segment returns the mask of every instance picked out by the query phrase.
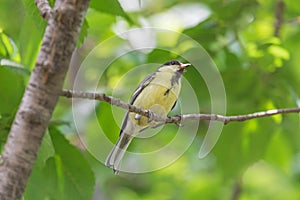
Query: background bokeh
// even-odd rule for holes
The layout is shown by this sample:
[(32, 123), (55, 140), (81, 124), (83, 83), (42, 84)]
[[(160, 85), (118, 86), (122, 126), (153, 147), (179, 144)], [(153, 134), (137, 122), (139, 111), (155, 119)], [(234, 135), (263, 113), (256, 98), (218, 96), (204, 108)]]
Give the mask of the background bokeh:
[[(300, 4), (292, 0), (244, 0), (240, 1), (210, 0), (197, 1), (187, 0), (124, 0), (120, 1), (104, 0), (99, 1), (92, 0), (82, 29), (65, 84), (65, 88), (73, 88), (75, 78), (79, 78), (82, 84), (96, 83), (97, 91), (113, 95), (127, 102), (136, 85), (150, 72), (138, 73), (123, 85), (119, 82), (125, 74), (137, 66), (149, 63), (163, 63), (169, 60), (178, 58), (178, 54), (171, 51), (164, 51), (157, 47), (164, 46), (184, 53), (190, 50), (191, 44), (182, 42), (175, 34), (156, 34), (146, 29), (152, 27), (169, 30), (187, 35), (203, 46), (215, 63), (222, 77), (226, 91), (227, 115), (236, 115), (277, 108), (297, 107), (299, 103), (300, 63), (299, 51), (300, 39)], [(198, 158), (199, 150), (210, 122), (201, 121), (192, 144), (182, 156), (171, 165), (158, 171), (142, 174), (121, 174), (116, 176), (90, 153), (81, 142), (82, 138), (90, 142), (96, 152), (105, 157), (108, 147), (101, 145), (96, 130), (100, 125), (107, 138), (114, 143), (117, 139), (124, 110), (112, 107), (106, 103), (92, 102), (88, 100), (76, 103), (62, 97), (57, 106), (40, 150), (39, 155), (25, 192), (24, 199), (182, 199), (278, 199), (300, 199), (300, 149), (299, 114), (278, 115), (271, 117), (243, 122), (235, 122), (225, 125), (218, 141), (209, 155), (202, 159)], [(3, 147), (13, 119), (35, 62), (46, 24), (39, 14), (33, 1), (3, 0), (0, 10), (0, 152)], [(93, 48), (119, 34), (118, 39), (97, 53), (102, 60), (113, 54), (122, 55), (124, 49), (130, 50), (149, 45), (148, 49), (137, 51), (118, 57), (104, 72), (99, 82), (98, 69), (104, 67), (98, 63), (84, 73), (77, 75), (81, 63)], [(211, 113), (211, 98), (204, 80), (195, 68), (190, 68), (184, 76), (197, 95), (198, 105), (202, 113)], [(174, 125), (167, 125), (159, 136), (148, 140), (136, 139), (130, 147), (129, 151), (147, 151), (167, 143), (173, 139), (178, 128)], [(74, 108), (86, 119), (75, 125), (73, 117)], [(135, 34), (121, 34), (136, 28), (144, 28)], [(180, 113), (180, 106), (171, 113)], [(189, 109), (193, 110), (195, 105), (191, 104)], [(199, 122), (189, 121), (187, 125)]]

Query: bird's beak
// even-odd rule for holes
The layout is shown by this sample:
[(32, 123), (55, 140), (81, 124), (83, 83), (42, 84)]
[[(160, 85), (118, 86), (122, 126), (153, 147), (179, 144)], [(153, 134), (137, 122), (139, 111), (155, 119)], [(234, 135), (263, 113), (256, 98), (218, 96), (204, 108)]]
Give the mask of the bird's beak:
[(186, 64), (182, 64), (178, 67), (181, 69), (185, 69), (192, 64), (186, 63)]

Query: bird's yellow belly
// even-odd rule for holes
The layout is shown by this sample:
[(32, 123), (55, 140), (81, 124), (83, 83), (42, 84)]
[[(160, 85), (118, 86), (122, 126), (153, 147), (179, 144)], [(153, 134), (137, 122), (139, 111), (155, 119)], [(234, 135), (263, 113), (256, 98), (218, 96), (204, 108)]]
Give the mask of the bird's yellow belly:
[[(157, 114), (165, 116), (169, 113), (177, 99), (179, 90), (177, 89), (179, 88), (174, 88), (170, 90), (167, 88), (163, 86), (155, 84), (153, 84), (148, 86), (142, 91), (143, 95), (139, 95), (135, 101), (134, 101), (133, 105), (144, 109), (146, 110), (150, 110)], [(129, 116), (133, 122), (143, 127), (149, 125), (148, 119), (145, 117), (137, 117), (136, 113), (130, 113)]]

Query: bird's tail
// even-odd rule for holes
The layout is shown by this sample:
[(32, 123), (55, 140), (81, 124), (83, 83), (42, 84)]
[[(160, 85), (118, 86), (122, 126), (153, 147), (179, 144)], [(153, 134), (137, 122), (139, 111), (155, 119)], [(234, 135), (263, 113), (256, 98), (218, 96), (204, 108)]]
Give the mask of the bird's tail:
[(105, 163), (107, 167), (112, 168), (115, 174), (117, 174), (119, 171), (120, 164), (123, 157), (129, 145), (132, 140), (133, 136), (127, 134), (123, 132), (124, 133), (121, 133), (119, 138), (116, 144), (108, 156)]

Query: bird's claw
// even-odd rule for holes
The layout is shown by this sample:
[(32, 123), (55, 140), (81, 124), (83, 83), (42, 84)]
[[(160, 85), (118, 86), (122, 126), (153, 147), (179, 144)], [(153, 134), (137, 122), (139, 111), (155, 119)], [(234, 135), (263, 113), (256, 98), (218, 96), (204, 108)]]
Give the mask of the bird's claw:
[(180, 122), (175, 122), (175, 126), (176, 125), (179, 127), (183, 127), (184, 125)]
[(175, 126), (176, 125), (179, 127), (183, 127), (184, 126), (181, 122), (181, 115), (177, 115), (174, 117), (179, 117), (180, 119), (180, 121), (175, 122)]
[(149, 123), (153, 121), (153, 118), (154, 114), (151, 110), (147, 110), (148, 115), (149, 114), (147, 122)]

